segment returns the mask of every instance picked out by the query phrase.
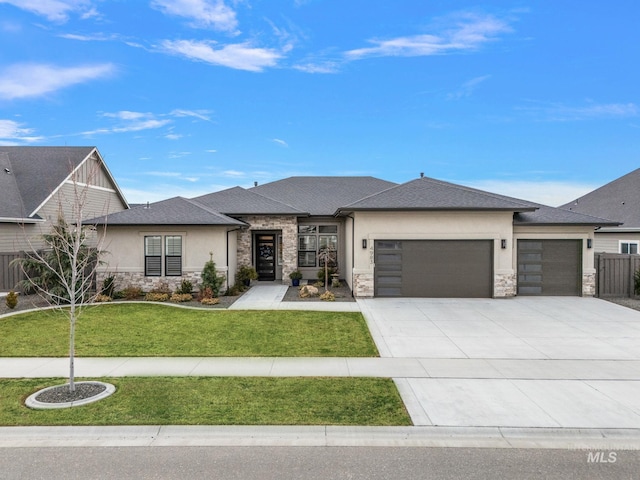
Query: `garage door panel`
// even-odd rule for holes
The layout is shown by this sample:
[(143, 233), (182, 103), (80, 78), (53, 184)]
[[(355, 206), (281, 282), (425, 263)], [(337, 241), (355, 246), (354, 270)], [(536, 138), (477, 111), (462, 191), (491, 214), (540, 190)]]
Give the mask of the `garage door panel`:
[(518, 240), (518, 295), (542, 295), (577, 296), (581, 294), (581, 271), (582, 259), (581, 248), (582, 242), (578, 240)]
[[(376, 259), (375, 296), (425, 297), (438, 298), (456, 297), (460, 298), (475, 297), (487, 298), (493, 296), (493, 240), (478, 241), (456, 240), (411, 240), (407, 241), (376, 241)], [(389, 252), (390, 245), (394, 251)]]

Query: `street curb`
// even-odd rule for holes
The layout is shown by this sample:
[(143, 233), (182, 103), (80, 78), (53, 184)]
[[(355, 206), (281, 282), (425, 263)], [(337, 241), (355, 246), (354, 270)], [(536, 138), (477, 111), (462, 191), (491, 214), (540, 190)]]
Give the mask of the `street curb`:
[(189, 447), (204, 446), (300, 447), (405, 447), (494, 448), (566, 449), (577, 450), (640, 450), (640, 429), (567, 429), (492, 427), (353, 427), (331, 426), (119, 426), (115, 427), (0, 427), (0, 448), (45, 447), (123, 447), (144, 446), (148, 447), (177, 446)]

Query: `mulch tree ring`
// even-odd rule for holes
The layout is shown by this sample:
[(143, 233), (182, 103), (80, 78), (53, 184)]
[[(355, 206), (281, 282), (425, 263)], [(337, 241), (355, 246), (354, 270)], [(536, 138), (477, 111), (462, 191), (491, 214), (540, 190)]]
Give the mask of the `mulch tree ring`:
[(25, 402), (26, 406), (33, 409), (54, 409), (67, 408), (84, 405), (98, 401), (107, 397), (115, 392), (115, 388), (112, 384), (96, 381), (85, 381), (81, 382), (75, 382), (75, 392), (70, 392), (69, 383), (50, 387), (38, 391), (28, 397)]

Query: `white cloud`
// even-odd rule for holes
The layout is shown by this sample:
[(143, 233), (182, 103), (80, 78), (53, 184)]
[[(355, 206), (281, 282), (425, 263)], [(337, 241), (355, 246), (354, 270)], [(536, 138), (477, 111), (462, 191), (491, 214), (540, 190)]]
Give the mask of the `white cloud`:
[(23, 143), (28, 143), (42, 140), (42, 137), (34, 136), (31, 135), (34, 130), (30, 128), (24, 128), (20, 123), (10, 120), (0, 119), (0, 144), (10, 145), (16, 142)]
[(181, 137), (182, 139), (184, 135), (180, 134), (176, 134), (171, 133), (167, 134), (163, 137), (169, 140), (179, 140)]
[(222, 172), (222, 175), (226, 177), (237, 178), (241, 178), (246, 176), (246, 173), (244, 172), (233, 170), (227, 170)]
[(288, 143), (286, 141), (276, 138), (275, 138), (271, 140), (272, 142), (284, 147), (289, 147)]
[(210, 117), (208, 116), (211, 112), (208, 110), (192, 110), (176, 109), (169, 114), (178, 117), (194, 117), (206, 121), (211, 121)]
[(82, 132), (82, 135), (106, 134), (134, 132), (159, 128), (171, 123), (171, 119), (160, 119), (151, 113), (147, 113), (127, 111), (122, 111), (114, 113), (103, 113), (103, 117), (115, 119), (120, 122), (111, 127), (98, 129)]
[(452, 99), (459, 99), (471, 96), (477, 87), (482, 83), (492, 77), (489, 75), (483, 75), (485, 76), (476, 77), (462, 84), (462, 86), (455, 92), (448, 95), (447, 98)]
[(46, 17), (49, 21), (63, 23), (67, 21), (71, 13), (77, 13), (84, 19), (96, 16), (97, 13), (90, 0), (0, 0), (0, 3), (5, 3), (41, 16)]
[(238, 24), (235, 11), (229, 7), (221, 0), (153, 0), (150, 5), (166, 14), (188, 18), (192, 20), (191, 25), (198, 28), (213, 28), (220, 31), (235, 32)]
[(237, 44), (229, 44), (217, 49), (213, 47), (212, 42), (205, 42), (186, 40), (179, 40), (175, 41), (165, 40), (162, 44), (163, 49), (172, 54), (180, 55), (190, 59), (227, 67), (237, 69), (258, 72), (263, 70), (267, 67), (273, 67), (283, 55), (279, 52), (273, 49), (260, 48), (252, 47), (248, 42)]
[(453, 23), (452, 27), (445, 28), (436, 33), (406, 36), (385, 40), (369, 40), (375, 46), (347, 51), (345, 55), (348, 59), (353, 60), (375, 56), (401, 56), (406, 57), (439, 55), (457, 52), (474, 50), (489, 42), (497, 39), (498, 35), (512, 31), (509, 25), (504, 21), (490, 15), (460, 14), (447, 20), (448, 24)]
[(42, 96), (71, 86), (112, 75), (115, 71), (115, 67), (111, 64), (86, 65), (73, 67), (64, 67), (46, 64), (30, 64), (16, 64), (8, 67), (0, 73), (0, 98), (13, 99)]
[(558, 206), (580, 197), (600, 186), (593, 184), (586, 184), (574, 182), (550, 181), (511, 181), (489, 180), (478, 180), (480, 181), (458, 182), (469, 186), (475, 188), (499, 194), (552, 206)]
[(624, 103), (598, 104), (591, 102), (586, 105), (576, 107), (557, 103), (553, 104), (523, 108), (522, 110), (531, 112), (537, 115), (542, 115), (546, 120), (553, 121), (568, 121), (587, 120), (605, 118), (622, 118), (635, 117), (640, 114), (640, 109), (635, 103)]
[(340, 63), (333, 61), (328, 61), (324, 62), (320, 62), (316, 63), (312, 62), (302, 64), (294, 65), (294, 69), (308, 73), (313, 73), (327, 74), (336, 73), (339, 71)]

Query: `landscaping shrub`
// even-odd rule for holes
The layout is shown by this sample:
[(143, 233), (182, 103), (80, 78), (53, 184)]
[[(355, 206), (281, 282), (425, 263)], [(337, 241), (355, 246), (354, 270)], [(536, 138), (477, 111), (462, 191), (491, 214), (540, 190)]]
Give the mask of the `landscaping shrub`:
[(216, 297), (217, 298), (203, 298), (200, 302), (204, 305), (215, 305), (219, 303), (220, 301), (220, 299)]
[(634, 287), (635, 295), (640, 295), (640, 269), (634, 273)]
[(110, 277), (106, 277), (103, 281), (102, 288), (100, 294), (105, 296), (112, 297), (114, 296), (115, 282), (115, 277), (113, 276), (108, 276)]
[(335, 296), (332, 292), (328, 291), (327, 291), (322, 294), (319, 298), (324, 301), (335, 301)]
[(184, 279), (181, 283), (180, 287), (176, 290), (176, 294), (191, 294), (193, 290), (193, 285), (191, 281)]
[(202, 284), (199, 289), (203, 290), (208, 288), (211, 289), (213, 297), (218, 297), (221, 286), (225, 283), (225, 277), (221, 276), (217, 274), (215, 262), (211, 259), (210, 261), (206, 262), (201, 275), (202, 280)]
[(7, 308), (13, 309), (17, 306), (18, 302), (18, 296), (15, 291), (11, 290), (7, 295), (5, 300)]
[(170, 296), (168, 293), (149, 292), (145, 296), (145, 301), (165, 302), (169, 300)]
[(98, 303), (110, 302), (112, 301), (112, 297), (103, 294), (99, 294), (95, 297), (94, 301)]
[(124, 299), (131, 300), (136, 299), (142, 296), (142, 289), (139, 287), (131, 286), (127, 286), (121, 293)]
[(155, 287), (150, 290), (150, 293), (161, 294), (165, 294), (168, 296), (172, 293), (168, 283), (164, 282), (159, 282)]
[(169, 299), (169, 301), (176, 303), (179, 303), (191, 301), (193, 297), (191, 293), (173, 293)]

